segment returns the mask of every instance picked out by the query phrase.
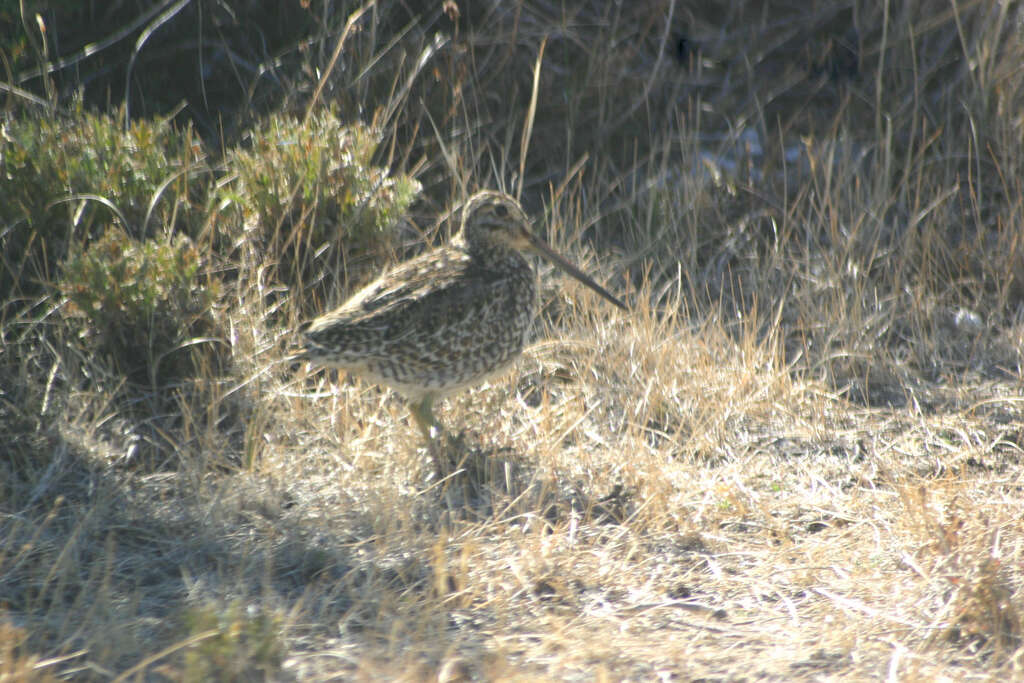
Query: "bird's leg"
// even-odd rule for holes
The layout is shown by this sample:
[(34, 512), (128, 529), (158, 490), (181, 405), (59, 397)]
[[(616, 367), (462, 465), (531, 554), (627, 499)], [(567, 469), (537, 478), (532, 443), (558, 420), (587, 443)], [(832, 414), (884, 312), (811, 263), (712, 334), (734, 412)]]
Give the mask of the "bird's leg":
[(443, 431), (442, 426), (433, 414), (432, 407), (434, 398), (431, 394), (427, 394), (422, 399), (411, 403), (410, 408), (413, 417), (427, 442), (428, 450), (434, 460), (439, 479), (447, 476), (449, 469), (440, 451), (438, 440)]

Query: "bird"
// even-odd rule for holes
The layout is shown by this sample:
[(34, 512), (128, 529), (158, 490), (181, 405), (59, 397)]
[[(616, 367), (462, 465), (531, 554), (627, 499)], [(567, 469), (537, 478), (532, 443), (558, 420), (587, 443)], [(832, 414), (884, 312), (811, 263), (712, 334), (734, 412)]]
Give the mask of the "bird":
[(524, 254), (532, 253), (545, 258), (619, 308), (627, 311), (626, 305), (560, 255), (531, 230), (531, 222), (517, 200), (502, 191), (484, 190), (473, 195), (462, 205), (460, 229), (447, 244), (393, 266), (338, 307), (298, 327), (304, 347), (295, 358), (319, 366), (339, 368), (374, 383), (390, 387), (406, 398), (413, 418), (426, 440), (439, 477), (447, 476), (447, 469), (435, 442), (444, 429), (433, 413), (433, 402), (507, 371), (523, 350), (539, 308), (538, 276)]

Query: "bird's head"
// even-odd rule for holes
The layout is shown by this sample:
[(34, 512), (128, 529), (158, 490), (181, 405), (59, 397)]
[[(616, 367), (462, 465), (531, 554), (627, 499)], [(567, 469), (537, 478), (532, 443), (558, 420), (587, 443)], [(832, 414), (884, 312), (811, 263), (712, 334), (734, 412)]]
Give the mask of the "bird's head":
[(531, 234), (529, 230), (530, 220), (514, 198), (504, 193), (493, 191), (482, 191), (472, 196), (465, 204), (462, 211), (462, 229), (466, 240), (472, 246), (502, 246), (518, 250), (532, 249)]
[(544, 258), (595, 291), (608, 301), (625, 310), (625, 305), (551, 248), (547, 243), (531, 231), (529, 219), (517, 201), (509, 195), (495, 191), (482, 191), (472, 196), (464, 206), (462, 214), (462, 234), (471, 251), (476, 250), (484, 251), (498, 247), (531, 252)]

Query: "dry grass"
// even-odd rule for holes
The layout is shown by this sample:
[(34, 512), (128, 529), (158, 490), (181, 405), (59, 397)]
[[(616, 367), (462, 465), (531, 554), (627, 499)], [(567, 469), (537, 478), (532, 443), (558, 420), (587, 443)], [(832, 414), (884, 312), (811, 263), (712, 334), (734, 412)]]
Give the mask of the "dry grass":
[[(383, 165), (416, 175), (426, 190), (402, 236), (442, 240), (448, 226), (435, 217), (468, 187), (505, 185), (519, 191), (551, 241), (633, 305), (624, 314), (579, 286), (543, 269), (544, 308), (533, 345), (511, 375), (447, 401), (438, 409), (466, 471), (445, 485), (432, 481), (427, 454), (398, 397), (350, 378), (292, 368), (283, 362), (294, 324), (320, 303), (335, 273), (282, 287), (267, 255), (237, 233), (210, 266), (224, 280), (224, 295), (210, 315), (231, 358), (225, 367), (198, 364), (193, 380), (159, 388), (130, 388), (65, 324), (59, 286), (29, 297), (12, 293), (0, 312), (0, 427), (8, 453), (0, 467), (0, 680), (563, 680), (1003, 680), (1024, 678), (1024, 248), (1020, 228), (1024, 203), (1024, 55), (1018, 7), (993, 3), (926, 3), (884, 14), (885, 3), (720, 3), (702, 15), (676, 2), (550, 4), (534, 0), (487, 9), (462, 3), (458, 28), (431, 2), (412, 25), (396, 10), (370, 9), (345, 52), (352, 61), (321, 96), (375, 114)], [(547, 36), (534, 132), (520, 177), (520, 141), (539, 45)], [(288, 246), (322, 207), (313, 199), (274, 238)], [(307, 56), (324, 70), (343, 23)], [(445, 29), (453, 40), (427, 55), (433, 31)], [(208, 207), (208, 227), (232, 212)], [(326, 268), (312, 256), (294, 274)]]

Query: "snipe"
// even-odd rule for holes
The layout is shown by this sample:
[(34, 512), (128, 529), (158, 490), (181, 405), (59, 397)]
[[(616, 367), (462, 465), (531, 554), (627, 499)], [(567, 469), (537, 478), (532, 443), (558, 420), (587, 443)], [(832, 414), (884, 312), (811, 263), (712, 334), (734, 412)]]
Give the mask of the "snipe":
[(389, 386), (407, 398), (414, 418), (426, 437), (440, 477), (448, 473), (433, 438), (442, 430), (432, 411), (433, 400), (478, 383), (509, 368), (523, 348), (538, 308), (537, 276), (522, 252), (532, 252), (544, 257), (618, 307), (626, 309), (623, 303), (554, 251), (529, 229), (529, 220), (517, 201), (505, 193), (485, 191), (473, 195), (462, 209), (461, 230), (447, 245), (396, 265), (337, 308), (301, 326), (306, 348), (297, 358), (319, 365), (341, 368), (371, 381)]

